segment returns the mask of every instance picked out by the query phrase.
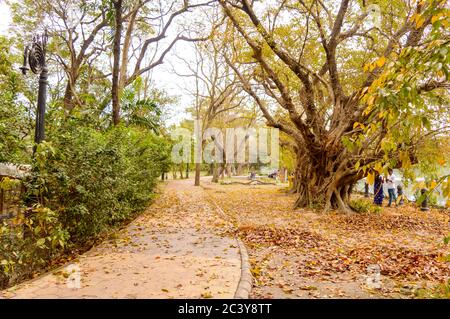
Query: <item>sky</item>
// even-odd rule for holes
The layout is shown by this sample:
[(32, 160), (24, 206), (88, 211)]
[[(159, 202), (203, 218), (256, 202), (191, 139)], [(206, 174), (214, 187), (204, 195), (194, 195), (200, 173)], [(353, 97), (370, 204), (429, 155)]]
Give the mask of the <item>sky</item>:
[[(172, 71), (173, 66), (182, 67), (177, 65), (177, 61), (173, 54), (182, 52), (185, 57), (193, 54), (193, 50), (189, 44), (185, 43), (178, 43), (172, 52), (167, 55), (163, 64), (156, 67), (152, 72), (152, 78), (155, 84), (159, 89), (163, 89), (167, 91), (170, 96), (178, 96), (178, 102), (175, 104), (170, 106), (170, 115), (167, 121), (167, 125), (177, 124), (189, 116), (184, 110), (191, 103), (192, 99), (184, 90), (189, 86), (185, 78), (177, 77)], [(8, 29), (12, 22), (10, 11), (8, 5), (2, 0), (0, 0), (0, 35), (8, 35)]]
[(11, 18), (8, 6), (1, 0), (0, 1), (0, 34), (4, 35), (7, 34), (7, 29), (11, 22)]

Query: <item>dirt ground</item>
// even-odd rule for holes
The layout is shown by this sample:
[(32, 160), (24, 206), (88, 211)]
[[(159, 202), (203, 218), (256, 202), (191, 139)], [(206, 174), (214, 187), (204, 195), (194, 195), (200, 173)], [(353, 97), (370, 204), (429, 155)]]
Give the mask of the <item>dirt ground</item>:
[(425, 213), (411, 206), (392, 208), (384, 207), (380, 213), (346, 215), (334, 212), (324, 214), (313, 210), (292, 209), (296, 195), (290, 195), (280, 186), (217, 185), (206, 182), (204, 186), (212, 201), (219, 205), (233, 224), (239, 236), (245, 243), (249, 250), (253, 274), (256, 279), (251, 298), (410, 298), (421, 297), (421, 292), (448, 280), (450, 273), (450, 263), (443, 258), (450, 253), (448, 247), (443, 242), (443, 238), (450, 233), (449, 212), (434, 210)]

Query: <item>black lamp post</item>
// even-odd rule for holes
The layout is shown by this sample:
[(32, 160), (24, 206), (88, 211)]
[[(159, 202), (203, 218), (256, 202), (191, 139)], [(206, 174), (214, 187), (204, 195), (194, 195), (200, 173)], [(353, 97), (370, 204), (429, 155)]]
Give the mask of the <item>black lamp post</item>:
[(36, 117), (35, 138), (34, 140), (36, 145), (42, 142), (45, 138), (45, 120), (44, 122), (48, 80), (47, 82), (48, 74), (48, 70), (46, 64), (46, 48), (48, 37), (46, 30), (43, 34), (34, 36), (32, 40), (32, 43), (26, 46), (24, 52), (24, 57), (23, 66), (20, 68), (25, 76), (30, 69), (35, 74), (40, 74), (39, 81), (38, 99)]

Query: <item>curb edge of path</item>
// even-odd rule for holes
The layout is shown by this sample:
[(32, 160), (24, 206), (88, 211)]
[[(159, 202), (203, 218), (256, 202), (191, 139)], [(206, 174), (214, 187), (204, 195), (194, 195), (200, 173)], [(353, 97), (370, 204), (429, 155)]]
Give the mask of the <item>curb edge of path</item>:
[[(238, 284), (237, 288), (234, 295), (234, 299), (249, 299), (249, 296), (252, 289), (253, 283), (253, 277), (251, 273), (251, 267), (249, 261), (248, 253), (245, 244), (235, 235), (235, 239), (238, 245), (239, 251), (241, 258), (241, 275)], [(218, 209), (221, 214), (226, 218), (227, 216), (219, 205), (213, 201), (214, 206)], [(200, 187), (205, 191), (205, 187), (200, 183)], [(212, 197), (206, 193), (208, 197)]]
[(240, 239), (236, 237), (236, 241), (237, 241), (241, 257), (241, 276), (234, 297), (236, 299), (249, 299), (249, 295), (251, 291), (253, 282), (249, 260), (247, 250), (244, 244)]

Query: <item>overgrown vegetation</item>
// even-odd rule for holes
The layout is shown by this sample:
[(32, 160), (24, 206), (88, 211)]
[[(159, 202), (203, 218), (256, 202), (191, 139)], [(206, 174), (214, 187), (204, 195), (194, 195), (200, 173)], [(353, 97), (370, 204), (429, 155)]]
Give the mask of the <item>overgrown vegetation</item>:
[(84, 126), (77, 120), (70, 120), (61, 127), (52, 131), (50, 141), (40, 144), (37, 150), (33, 167), (33, 172), (25, 182), (27, 190), (26, 201), (33, 205), (29, 217), (24, 218), (22, 226), (13, 227), (4, 223), (0, 233), (2, 237), (1, 254), (1, 273), (3, 285), (20, 274), (27, 274), (45, 265), (50, 260), (63, 253), (66, 249), (89, 244), (105, 231), (135, 216), (137, 212), (143, 210), (152, 198), (158, 176), (169, 164), (169, 146), (162, 138), (138, 128), (118, 126), (104, 131)]

